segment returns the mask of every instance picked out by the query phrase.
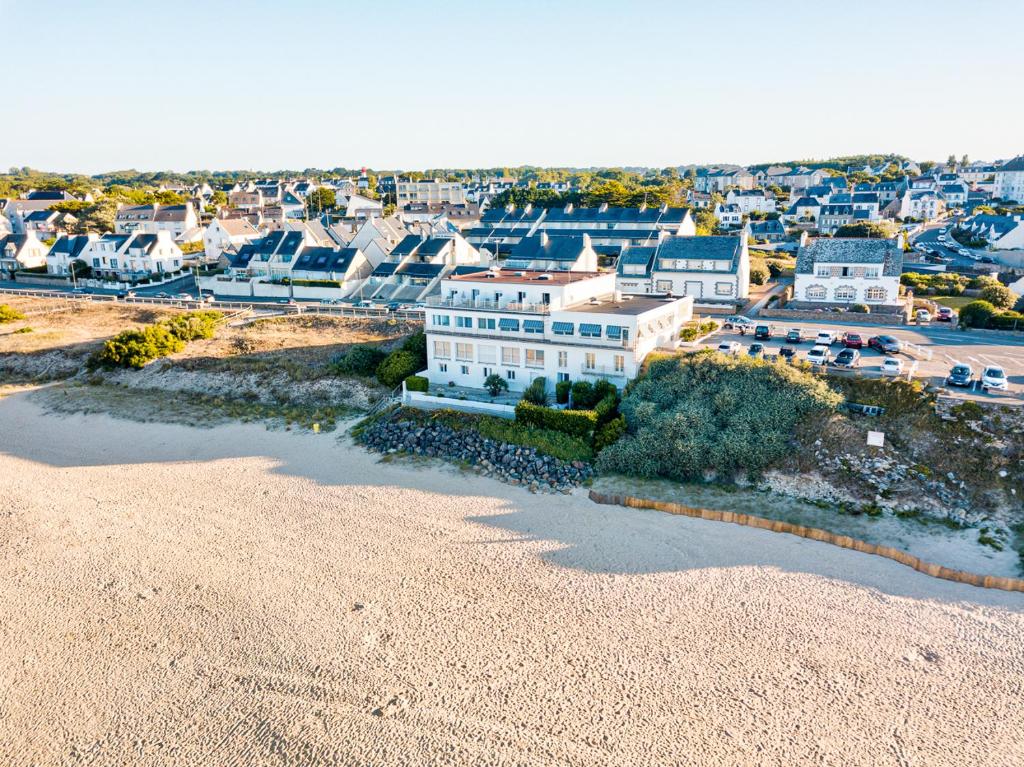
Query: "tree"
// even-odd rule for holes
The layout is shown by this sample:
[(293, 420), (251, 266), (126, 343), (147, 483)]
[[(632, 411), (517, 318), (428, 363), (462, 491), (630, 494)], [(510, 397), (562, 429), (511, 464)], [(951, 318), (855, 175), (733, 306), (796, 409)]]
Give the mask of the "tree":
[(503, 377), (496, 373), (492, 373), (485, 379), (484, 386), (492, 398), (497, 396), (503, 391), (507, 391), (509, 387), (507, 382)]
[(337, 204), (336, 193), (333, 189), (322, 187), (318, 187), (306, 197), (306, 207), (310, 215), (314, 216), (326, 211), (333, 210)]
[(396, 387), (406, 378), (421, 369), (420, 363), (415, 354), (407, 351), (400, 350), (391, 353), (381, 362), (376, 371), (376, 375), (380, 383), (390, 388)]
[(1018, 298), (1017, 294), (1013, 293), (1009, 288), (1001, 284), (994, 284), (982, 289), (980, 296), (981, 300), (989, 303), (997, 309), (1008, 309), (1014, 305)]
[(92, 232), (102, 233), (114, 231), (115, 225), (115, 217), (118, 206), (118, 201), (110, 197), (103, 197), (82, 210), (75, 225), (75, 231), (82, 234)]
[(971, 327), (982, 328), (986, 327), (989, 321), (996, 312), (996, 307), (992, 304), (983, 300), (978, 300), (967, 304), (961, 310), (959, 316), (959, 326), (964, 327)]
[(838, 228), (834, 237), (866, 238), (887, 239), (893, 235), (892, 225), (887, 222), (859, 222), (844, 225)]

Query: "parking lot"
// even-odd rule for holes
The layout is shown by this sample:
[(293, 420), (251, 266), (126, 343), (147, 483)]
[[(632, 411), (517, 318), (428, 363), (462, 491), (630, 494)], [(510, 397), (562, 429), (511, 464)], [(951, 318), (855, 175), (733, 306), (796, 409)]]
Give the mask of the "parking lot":
[[(1001, 366), (1006, 374), (1009, 386), (1008, 391), (982, 392), (977, 384), (969, 389), (951, 388), (951, 393), (972, 397), (1004, 401), (1008, 404), (1024, 404), (1024, 338), (1016, 338), (1009, 334), (981, 331), (962, 331), (943, 323), (893, 328), (866, 325), (861, 326), (822, 322), (792, 321), (762, 321), (755, 318), (754, 325), (769, 325), (773, 335), (772, 340), (764, 341), (766, 355), (775, 356), (784, 345), (795, 349), (797, 358), (806, 360), (808, 352), (813, 348), (815, 335), (824, 330), (832, 330), (839, 339), (846, 333), (858, 333), (864, 342), (857, 372), (867, 376), (882, 376), (882, 361), (888, 356), (903, 360), (903, 373), (936, 386), (945, 386), (945, 379), (953, 365), (960, 363), (971, 365), (976, 380), (986, 366)], [(720, 330), (704, 340), (703, 347), (716, 348), (722, 341), (735, 341), (741, 344), (741, 353), (746, 354), (755, 340), (752, 329), (742, 336), (738, 330)], [(868, 338), (886, 334), (900, 342), (901, 351), (896, 354), (886, 355), (867, 347)], [(800, 344), (784, 344), (785, 333), (793, 327), (802, 330), (805, 340)], [(843, 347), (838, 342), (831, 347), (833, 359)], [(829, 366), (830, 373), (843, 370)]]

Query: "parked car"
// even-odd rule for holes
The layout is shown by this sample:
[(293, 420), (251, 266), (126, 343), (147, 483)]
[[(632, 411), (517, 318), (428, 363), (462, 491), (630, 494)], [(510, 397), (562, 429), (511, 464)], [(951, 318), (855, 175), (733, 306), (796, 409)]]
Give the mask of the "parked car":
[(166, 299), (171, 298), (170, 294), (169, 294), (165, 292), (159, 292), (154, 296), (157, 298)]
[(724, 341), (718, 345), (717, 350), (720, 353), (734, 356), (740, 354), (741, 347), (739, 343), (735, 341)]
[(723, 329), (737, 329), (742, 326), (749, 327), (754, 324), (750, 318), (740, 315), (732, 315), (725, 318), (723, 325)]
[(934, 319), (940, 322), (953, 322), (956, 318), (956, 314), (951, 307), (939, 307)]
[(765, 354), (765, 345), (756, 342), (751, 344), (748, 350), (748, 356), (759, 359), (763, 359)]
[(995, 259), (989, 256), (983, 256), (979, 257), (975, 256), (972, 256), (983, 263), (990, 264), (994, 264), (996, 263)]
[(972, 257), (972, 252), (965, 248), (961, 248), (956, 251), (960, 256), (967, 257)]
[(796, 356), (796, 350), (790, 347), (783, 347), (778, 350), (779, 358), (787, 362), (791, 362)]
[(799, 344), (804, 341), (802, 330), (795, 328), (788, 330), (784, 340), (786, 343)]
[(772, 337), (772, 328), (768, 325), (757, 325), (755, 329), (755, 339), (760, 340), (770, 340)]
[(988, 366), (983, 371), (981, 377), (981, 388), (985, 391), (993, 390), (1006, 391), (1008, 387), (1008, 383), (1005, 372), (1002, 368), (995, 366)]
[(816, 337), (815, 344), (817, 345), (830, 346), (836, 342), (837, 338), (837, 334), (833, 331), (820, 331)]
[(819, 344), (814, 346), (807, 354), (807, 361), (814, 365), (828, 365), (831, 357), (829, 346)]
[(973, 383), (973, 370), (969, 365), (963, 364), (957, 364), (952, 367), (946, 379), (946, 383), (951, 386), (964, 387), (970, 387)]
[(186, 300), (194, 300), (194, 296), (190, 294), (186, 293), (179, 293), (175, 295), (175, 299)]
[(918, 323), (931, 322), (932, 316), (929, 310), (923, 308), (916, 310), (915, 317)]
[(863, 348), (863, 341), (862, 336), (858, 333), (848, 333), (850, 332), (844, 334), (842, 341), (844, 347), (850, 349), (856, 349), (858, 350)]
[(867, 346), (885, 354), (895, 353), (899, 353), (901, 349), (900, 343), (893, 337), (886, 335), (882, 335), (869, 338)]
[(885, 358), (881, 366), (881, 371), (883, 375), (888, 375), (897, 376), (902, 374), (904, 369), (904, 364), (903, 360), (896, 358)]
[(859, 366), (860, 352), (854, 348), (843, 348), (837, 355), (834, 360), (833, 364), (839, 367), (853, 368)]

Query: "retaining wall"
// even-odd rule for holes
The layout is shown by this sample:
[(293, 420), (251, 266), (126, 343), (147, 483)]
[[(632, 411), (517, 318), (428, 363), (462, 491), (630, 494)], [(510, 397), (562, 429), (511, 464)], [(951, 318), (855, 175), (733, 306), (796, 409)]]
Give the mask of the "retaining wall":
[(890, 547), (873, 544), (847, 536), (838, 535), (824, 530), (792, 524), (781, 520), (773, 520), (741, 513), (695, 508), (676, 503), (652, 500), (617, 494), (604, 494), (591, 490), (589, 496), (594, 502), (602, 504), (651, 509), (684, 516), (731, 523), (790, 534), (890, 559), (934, 577), (979, 587), (1024, 592), (1024, 580), (1015, 578), (983, 575), (949, 568), (925, 561), (904, 551)]

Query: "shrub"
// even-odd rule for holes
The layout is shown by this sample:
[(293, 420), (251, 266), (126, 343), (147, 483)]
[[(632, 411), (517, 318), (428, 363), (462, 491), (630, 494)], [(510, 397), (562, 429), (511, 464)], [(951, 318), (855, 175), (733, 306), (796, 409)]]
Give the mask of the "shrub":
[(680, 339), (684, 341), (692, 341), (709, 334), (718, 328), (718, 324), (713, 319), (698, 323), (690, 322), (680, 330)]
[(569, 397), (572, 384), (568, 379), (563, 381), (558, 381), (555, 388), (556, 396), (556, 402), (559, 404), (567, 404), (569, 401)]
[(93, 360), (93, 364), (109, 368), (120, 367), (140, 369), (151, 360), (181, 351), (185, 346), (185, 342), (170, 332), (166, 324), (158, 323), (141, 329), (124, 331), (106, 342)]
[(180, 314), (165, 322), (169, 331), (175, 336), (186, 343), (195, 340), (212, 338), (217, 324), (222, 317), (222, 313), (215, 311), (197, 311)]
[(770, 275), (770, 272), (765, 262), (752, 264), (750, 269), (749, 278), (750, 283), (756, 285), (763, 285), (767, 282)]
[(532, 404), (525, 401), (521, 401), (515, 406), (516, 422), (561, 432), (584, 439), (590, 439), (597, 425), (597, 415), (591, 410), (559, 410)]
[(405, 381), (406, 387), (408, 391), (423, 392), (427, 392), (429, 389), (429, 380), (425, 377), (414, 375), (406, 377)]
[(549, 399), (546, 389), (546, 380), (543, 376), (534, 379), (524, 392), (522, 399), (525, 401), (535, 405), (544, 406), (548, 405)]
[(996, 309), (991, 303), (981, 300), (977, 300), (969, 303), (960, 310), (959, 317), (959, 325), (965, 327), (985, 328), (988, 324), (990, 319), (995, 315)]
[(866, 314), (870, 313), (870, 308), (868, 305), (861, 303), (852, 304), (849, 308), (849, 311), (855, 313), (862, 313)]
[(427, 366), (427, 340), (424, 332), (420, 331), (409, 336), (404, 342), (400, 350), (416, 355), (420, 369)]
[(1013, 307), (1013, 312), (1024, 313), (1024, 295), (1016, 301)]
[(497, 397), (501, 392), (509, 390), (508, 383), (500, 374), (492, 373), (485, 379), (484, 386), (489, 393), (491, 397)]
[(0, 304), (0, 323), (4, 323), (19, 320), (25, 319), (25, 315), (19, 311), (5, 304)]
[(740, 471), (756, 472), (785, 457), (792, 449), (791, 440), (797, 425), (837, 407), (841, 399), (822, 379), (795, 367), (768, 364), (745, 357), (727, 358), (717, 355), (694, 355), (657, 358), (648, 365), (646, 374), (634, 382), (619, 406), (628, 428), (627, 435), (602, 450), (597, 461), (600, 470), (645, 477), (661, 476), (684, 481), (701, 478), (705, 469), (714, 469), (727, 475)]
[(599, 423), (603, 424), (612, 419), (618, 415), (618, 409), (619, 399), (616, 392), (610, 392), (603, 397), (594, 407), (595, 414)]
[(595, 433), (594, 440), (594, 450), (598, 452), (618, 441), (626, 432), (626, 422), (625, 417), (620, 415), (599, 427)]
[(380, 365), (388, 355), (382, 350), (373, 346), (364, 345), (352, 347), (334, 361), (333, 365), (336, 371), (343, 375), (373, 376)]
[(1024, 313), (1012, 311), (1008, 311), (999, 313), (991, 317), (988, 322), (988, 327), (993, 329), (1006, 330), (1024, 330)]
[(983, 288), (980, 295), (981, 300), (986, 301), (998, 309), (1008, 309), (1016, 303), (1018, 296), (1007, 287), (1001, 284), (992, 284)]
[(403, 350), (398, 350), (388, 355), (377, 367), (376, 376), (380, 383), (389, 388), (397, 387), (401, 382), (421, 369), (421, 362), (414, 353)]

